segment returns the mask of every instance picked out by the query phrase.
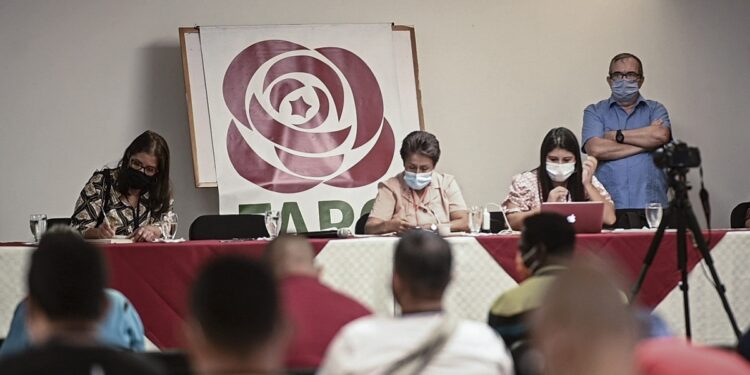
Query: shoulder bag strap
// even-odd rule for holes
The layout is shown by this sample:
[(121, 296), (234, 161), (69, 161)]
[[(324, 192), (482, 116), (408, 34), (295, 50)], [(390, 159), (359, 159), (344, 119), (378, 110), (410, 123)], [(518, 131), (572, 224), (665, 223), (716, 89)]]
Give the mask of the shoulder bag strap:
[(411, 352), (391, 365), (384, 373), (388, 375), (415, 375), (420, 374), (444, 347), (457, 328), (459, 322), (453, 317), (446, 314), (441, 321), (430, 334), (427, 339)]

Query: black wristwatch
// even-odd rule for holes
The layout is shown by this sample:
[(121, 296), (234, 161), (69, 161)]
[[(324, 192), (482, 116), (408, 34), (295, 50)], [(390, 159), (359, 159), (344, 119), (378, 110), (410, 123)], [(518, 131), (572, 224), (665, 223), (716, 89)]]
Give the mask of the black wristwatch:
[(615, 138), (617, 142), (621, 144), (624, 143), (624, 136), (622, 130), (617, 130), (616, 132), (616, 136)]

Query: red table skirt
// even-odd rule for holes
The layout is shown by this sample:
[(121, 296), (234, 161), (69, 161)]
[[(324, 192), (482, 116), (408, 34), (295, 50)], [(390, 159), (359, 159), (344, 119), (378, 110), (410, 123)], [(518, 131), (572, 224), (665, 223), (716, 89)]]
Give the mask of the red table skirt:
[[(654, 232), (644, 231), (633, 232), (590, 234), (581, 234), (577, 236), (577, 252), (597, 254), (611, 261), (620, 267), (620, 271), (629, 281), (634, 283), (642, 268), (644, 260), (654, 236)], [(640, 303), (650, 308), (655, 308), (680, 281), (680, 274), (677, 265), (677, 235), (675, 231), (667, 231), (664, 235), (655, 257), (649, 269), (645, 280), (638, 297)], [(476, 238), (512, 278), (519, 282), (520, 278), (515, 268), (515, 259), (518, 237), (513, 238), (493, 236)], [(687, 241), (687, 259), (688, 271), (692, 270), (702, 257), (694, 243), (690, 234)], [(711, 232), (711, 237), (706, 239), (710, 248), (720, 241), (725, 234), (725, 230)]]
[[(215, 255), (240, 254), (256, 258), (260, 257), (268, 241), (190, 241), (176, 244), (148, 243), (120, 244), (104, 246), (110, 269), (110, 281), (111, 287), (120, 291), (130, 299), (142, 318), (148, 338), (160, 348), (184, 347), (182, 327), (187, 311), (187, 299), (190, 286), (201, 265)], [(315, 240), (311, 240), (317, 254), (329, 240)]]
[[(213, 256), (224, 254), (242, 254), (253, 257), (260, 257), (267, 241), (226, 242), (216, 241), (191, 241), (174, 244), (132, 244), (110, 245), (104, 247), (109, 261), (112, 287), (121, 291), (132, 301), (143, 319), (147, 335), (152, 342), (161, 348), (183, 347), (182, 324), (186, 316), (188, 289), (200, 266)], [(634, 281), (639, 273), (654, 232), (633, 232), (578, 235), (577, 247), (580, 252), (593, 252), (609, 258), (621, 266), (624, 276)], [(638, 298), (645, 306), (654, 307), (678, 284), (680, 276), (676, 260), (676, 232), (667, 232), (664, 237)], [(477, 240), (510, 276), (518, 280), (514, 258), (517, 251), (518, 236), (497, 235), (476, 237)], [(696, 265), (701, 257), (688, 239), (688, 262), (689, 270)], [(312, 239), (316, 253), (321, 251), (328, 241), (323, 239)], [(711, 245), (717, 243), (726, 231), (714, 231), (710, 240)]]

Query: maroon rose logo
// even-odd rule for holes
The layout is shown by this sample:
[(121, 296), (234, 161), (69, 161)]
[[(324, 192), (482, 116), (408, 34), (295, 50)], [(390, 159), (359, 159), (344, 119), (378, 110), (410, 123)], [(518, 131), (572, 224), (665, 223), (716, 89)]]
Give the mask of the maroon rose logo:
[[(268, 40), (251, 45), (236, 56), (227, 69), (223, 83), (224, 100), (233, 117), (228, 129), (227, 146), (230, 161), (237, 172), (245, 179), (267, 190), (283, 193), (294, 193), (307, 190), (321, 184), (344, 188), (360, 187), (376, 181), (385, 175), (393, 159), (395, 141), (392, 128), (384, 117), (383, 97), (378, 82), (367, 64), (355, 54), (345, 49), (330, 47), (312, 50), (297, 44), (281, 40)], [(246, 141), (238, 126), (249, 129), (252, 141)]]

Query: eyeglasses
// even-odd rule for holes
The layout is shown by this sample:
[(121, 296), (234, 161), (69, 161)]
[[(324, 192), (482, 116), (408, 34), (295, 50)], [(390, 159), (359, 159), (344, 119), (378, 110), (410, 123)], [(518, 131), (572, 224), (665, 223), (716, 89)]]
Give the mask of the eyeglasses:
[(642, 77), (640, 73), (634, 72), (611, 72), (610, 75), (610, 79), (615, 80), (620, 80), (624, 79), (628, 81), (632, 81), (640, 79)]
[(136, 170), (143, 171), (143, 174), (144, 173), (149, 176), (153, 176), (158, 173), (158, 169), (154, 167), (150, 166), (145, 166), (137, 159), (134, 158), (130, 160), (130, 167)]

